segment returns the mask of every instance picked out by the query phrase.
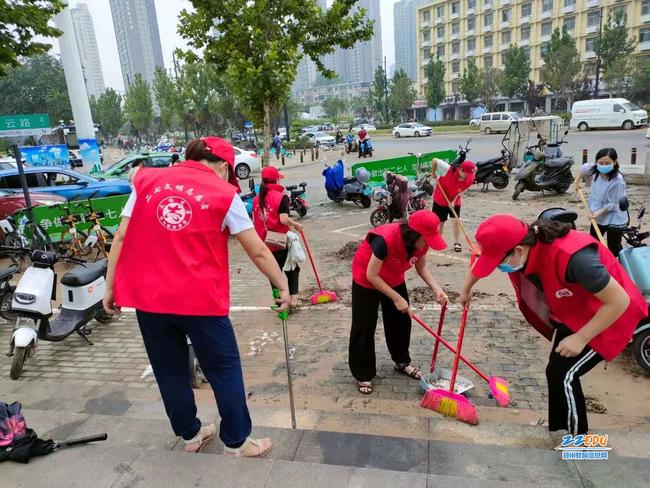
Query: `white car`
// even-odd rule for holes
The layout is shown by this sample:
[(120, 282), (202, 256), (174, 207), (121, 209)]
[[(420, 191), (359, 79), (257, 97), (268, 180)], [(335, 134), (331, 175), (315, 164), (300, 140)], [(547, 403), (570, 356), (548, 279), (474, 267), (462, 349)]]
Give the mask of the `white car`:
[(332, 147), (336, 146), (336, 141), (334, 137), (329, 135), (324, 132), (317, 131), (315, 132), (309, 132), (305, 133), (305, 137), (306, 137), (317, 147), (321, 146)]
[(394, 127), (392, 132), (395, 138), (406, 137), (412, 137), (431, 136), (432, 132), (432, 128), (428, 126), (424, 125), (420, 123), (405, 123)]
[(375, 125), (371, 124), (361, 124), (352, 128), (353, 131), (357, 132), (363, 128), (364, 129), (368, 132), (375, 131), (377, 130)]
[(469, 124), (470, 128), (472, 126), (480, 126), (480, 118), (474, 118), (470, 120)]
[(234, 146), (235, 158), (235, 174), (239, 180), (247, 179), (252, 171), (256, 171), (260, 169), (260, 165), (257, 153), (251, 150), (245, 150)]

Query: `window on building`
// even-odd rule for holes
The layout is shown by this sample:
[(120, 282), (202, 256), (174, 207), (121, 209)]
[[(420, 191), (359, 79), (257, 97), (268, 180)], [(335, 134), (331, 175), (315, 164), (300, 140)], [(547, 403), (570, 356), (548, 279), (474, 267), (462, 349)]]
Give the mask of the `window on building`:
[(650, 15), (650, 0), (645, 0), (642, 2), (641, 13), (643, 16), (648, 15)]
[(532, 13), (532, 4), (530, 3), (525, 3), (521, 5), (521, 16), (524, 17), (530, 17)]
[(540, 46), (540, 56), (543, 57), (547, 54), (548, 50), (548, 45), (545, 44)]
[(573, 17), (566, 17), (564, 20), (563, 27), (567, 32), (571, 32), (575, 30), (575, 24), (576, 20), (575, 16), (571, 16)]
[(587, 37), (585, 41), (585, 47), (587, 52), (593, 52), (594, 50), (594, 43), (596, 38), (594, 37)]
[(650, 42), (650, 28), (644, 28), (640, 30), (639, 38), (639, 42), (641, 43), (645, 43)]
[(422, 34), (423, 34), (423, 41), (425, 42), (429, 42), (431, 33), (430, 29), (425, 29)]
[(436, 11), (437, 13), (437, 18), (444, 18), (444, 6), (438, 6)]
[(542, 12), (551, 12), (553, 9), (553, 0), (542, 0)]
[(612, 9), (612, 13), (614, 17), (617, 13), (621, 12), (626, 15), (627, 15), (627, 7), (625, 6), (620, 6)]
[(425, 23), (429, 23), (430, 21), (430, 11), (428, 10), (426, 10), (422, 12), (422, 22)]
[(484, 57), (484, 68), (491, 68), (493, 65), (493, 56), (491, 55), (487, 55), (485, 56)]
[(526, 26), (521, 28), (521, 33), (520, 37), (522, 41), (530, 40), (531, 30), (530, 26)]
[(445, 46), (443, 45), (438, 45), (437, 48), (437, 56), (442, 57), (446, 56), (445, 55)]
[(445, 34), (445, 29), (444, 25), (442, 26), (438, 26), (437, 29), (437, 38), (440, 39), (444, 38)]
[(474, 38), (470, 38), (468, 39), (467, 40), (467, 49), (468, 51), (472, 51), (475, 50), (476, 46), (476, 39)]
[(530, 47), (526, 46), (525, 46), (521, 48), (524, 53), (526, 57), (530, 59), (531, 50)]
[(484, 20), (483, 25), (487, 27), (488, 26), (490, 26), (491, 27), (493, 23), (493, 15), (492, 13), (488, 13), (484, 15), (483, 20)]
[(473, 31), (475, 30), (476, 22), (476, 18), (472, 16), (473, 17), (468, 17), (467, 22), (467, 30), (469, 31)]
[(509, 22), (511, 19), (511, 9), (509, 8), (504, 8), (502, 11), (502, 22)]
[(567, 7), (575, 6), (576, 2), (576, 0), (564, 0), (564, 6)]
[(459, 93), (459, 83), (458, 81), (454, 81), (453, 83), (452, 81), (452, 94), (456, 94)]
[(546, 22), (542, 23), (542, 34), (540, 34), (544, 37), (549, 36), (552, 34), (552, 22), (548, 21), (550, 22)]
[(587, 26), (590, 27), (594, 27), (599, 26), (600, 20), (600, 11), (598, 10), (592, 10), (587, 13)]
[(431, 52), (429, 47), (425, 47), (427, 48), (423, 48), (423, 58), (424, 60), (428, 60), (431, 56)]
[(493, 35), (491, 34), (489, 34), (484, 36), (484, 47), (489, 48), (491, 48), (493, 45)]
[(501, 54), (501, 65), (504, 66), (506, 65), (506, 54), (505, 52)]
[(455, 34), (459, 34), (460, 32), (460, 22), (455, 22), (453, 23), (452, 24), (452, 35)]
[(511, 42), (511, 32), (510, 30), (506, 30), (501, 33), (501, 43), (504, 44), (510, 44)]
[(476, 0), (467, 0), (467, 8), (469, 9), (473, 9), (475, 8)]
[(460, 62), (458, 61), (456, 61), (452, 63), (452, 73), (459, 73), (460, 69)]
[(452, 54), (459, 54), (460, 50), (460, 44), (459, 42), (455, 42), (453, 43), (452, 44)]
[(492, 2), (492, 0), (484, 0), (483, 3), (483, 4), (487, 6), (491, 6)]
[(460, 11), (460, 2), (456, 1), (457, 2), (452, 2), (451, 7), (451, 11), (452, 15), (459, 15)]

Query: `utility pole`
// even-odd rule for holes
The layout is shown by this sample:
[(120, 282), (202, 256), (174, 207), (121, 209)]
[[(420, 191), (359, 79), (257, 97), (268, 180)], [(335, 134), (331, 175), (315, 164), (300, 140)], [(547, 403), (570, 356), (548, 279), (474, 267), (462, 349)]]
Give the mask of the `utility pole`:
[[(592, 98), (597, 98), (599, 93), (600, 72), (601, 70), (601, 57), (599, 53), (598, 55), (596, 65), (596, 75), (594, 93)], [(601, 6), (599, 17), (599, 39), (603, 38), (602, 37), (603, 9)]]
[(384, 65), (385, 85), (384, 89), (385, 101), (385, 123), (388, 124), (389, 114), (388, 116), (389, 111), (388, 104), (388, 90), (387, 69), (387, 59), (385, 55), (384, 58)]

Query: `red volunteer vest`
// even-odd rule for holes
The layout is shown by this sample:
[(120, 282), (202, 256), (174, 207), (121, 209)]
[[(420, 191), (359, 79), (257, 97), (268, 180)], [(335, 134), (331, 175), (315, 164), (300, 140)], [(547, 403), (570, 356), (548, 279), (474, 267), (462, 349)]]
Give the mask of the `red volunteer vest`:
[(618, 282), (630, 297), (630, 303), (626, 311), (609, 327), (589, 342), (589, 346), (608, 361), (614, 359), (628, 344), (638, 323), (647, 315), (647, 304), (639, 291), (616, 259), (606, 247), (586, 233), (571, 231), (567, 236), (557, 239), (551, 244), (538, 243), (531, 248), (523, 278), (521, 272), (509, 274), (516, 293), (520, 309), (528, 322), (550, 341), (554, 328), (541, 318), (539, 313), (540, 304), (534, 299), (523, 297), (535, 295), (524, 289), (535, 286), (527, 281), (526, 276), (535, 275), (541, 280), (543, 290), (542, 294), (548, 308), (549, 315), (556, 321), (564, 324), (575, 333), (581, 329), (595, 314), (602, 304), (594, 295), (577, 284), (566, 282), (566, 272), (570, 258), (578, 251), (590, 245), (597, 245), (600, 259), (612, 278)]
[[(254, 198), (253, 205), (253, 217), (255, 229), (262, 240), (266, 239), (267, 230), (286, 234), (289, 230), (289, 227), (282, 224), (279, 219), (279, 213), (280, 205), (284, 196), (284, 187), (276, 184), (267, 184), (268, 192), (265, 199), (264, 214), (259, 203), (259, 195)], [(282, 248), (267, 245), (272, 252)]]
[[(458, 195), (471, 187), (474, 182), (475, 178), (474, 174), (467, 174), (465, 181), (460, 181), (458, 174), (461, 169), (454, 171), (450, 168), (444, 176), (438, 178), (438, 182), (434, 191), (433, 199), (438, 205), (447, 206), (447, 202), (442, 194), (441, 187), (444, 191), (450, 202)], [(456, 202), (456, 206), (460, 206), (462, 203), (462, 197), (459, 197)]]
[[(388, 250), (387, 256), (383, 261), (379, 275), (389, 286), (393, 288), (401, 284), (405, 281), (405, 272), (409, 270), (417, 261), (417, 260), (428, 252), (428, 247), (415, 251), (414, 255), (409, 259), (407, 253), (403, 240), (400, 233), (400, 223), (384, 224), (376, 228), (369, 232), (369, 235), (377, 235), (383, 237), (386, 243)], [(375, 287), (366, 279), (367, 269), (372, 253), (371, 245), (365, 238), (354, 255), (352, 269), (353, 279), (356, 283), (364, 287), (373, 289)]]
[(132, 307), (146, 312), (196, 316), (228, 316), (229, 307), (228, 230), (222, 231), (222, 224), (237, 191), (235, 187), (220, 178), (209, 167), (194, 161), (186, 161), (166, 169), (144, 168), (138, 171), (134, 183), (137, 198), (123, 243), (116, 270), (114, 290), (116, 303), (123, 307)]

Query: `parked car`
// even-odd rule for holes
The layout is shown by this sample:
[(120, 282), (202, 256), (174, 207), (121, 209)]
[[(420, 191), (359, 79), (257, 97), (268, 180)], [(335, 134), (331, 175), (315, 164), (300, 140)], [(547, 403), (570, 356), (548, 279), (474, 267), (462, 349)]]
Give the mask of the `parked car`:
[(278, 130), (281, 140), (286, 140), (287, 138), (287, 131), (285, 127), (279, 127)]
[[(37, 191), (61, 196), (68, 200), (74, 197), (84, 199), (93, 194), (97, 197), (105, 197), (131, 193), (131, 187), (128, 181), (118, 179), (106, 180), (59, 167), (29, 167), (24, 169), (28, 187)], [(21, 188), (19, 177), (17, 169), (0, 171), (0, 189), (17, 190)]]
[[(0, 220), (3, 220), (18, 211), (27, 207), (22, 190), (15, 191), (5, 190), (0, 190)], [(43, 206), (52, 205), (66, 201), (66, 199), (58, 195), (41, 192), (30, 192), (30, 195), (32, 206)]]
[(318, 131), (314, 132), (310, 132), (304, 133), (311, 143), (317, 147), (321, 146), (332, 147), (336, 146), (336, 141), (334, 137), (327, 134), (327, 133)]
[(355, 126), (352, 130), (355, 132), (357, 132), (362, 128), (363, 128), (368, 132), (375, 131), (377, 130), (375, 125), (371, 124), (364, 124), (366, 123)]
[[(10, 157), (6, 158), (0, 158), (0, 170), (5, 170), (14, 169), (17, 167), (15, 159), (16, 158)], [(23, 159), (23, 165), (27, 167), (27, 164)]]
[(474, 118), (470, 120), (469, 124), (470, 128), (472, 126), (480, 126), (480, 118)]
[(509, 128), (512, 122), (513, 121), (519, 119), (519, 114), (515, 112), (495, 112), (493, 113), (486, 113), (481, 116), (480, 121), (480, 130), (486, 134), (490, 134), (494, 132), (506, 132)]
[(648, 113), (644, 110), (634, 104), (623, 98), (608, 98), (610, 99), (588, 100), (578, 101), (573, 104), (571, 114), (570, 128), (585, 131), (592, 128), (622, 128), (627, 130), (647, 124), (648, 120)]
[(153, 153), (130, 154), (115, 163), (102, 172), (100, 176), (106, 178), (122, 178), (126, 179), (131, 168), (134, 162), (139, 159), (143, 159), (145, 167), (166, 167), (170, 165), (173, 153), (165, 152), (151, 152)]
[(392, 132), (395, 138), (406, 137), (412, 137), (431, 136), (432, 132), (432, 128), (420, 123), (415, 122), (413, 123), (407, 123), (401, 124), (393, 128)]
[(260, 163), (256, 152), (243, 149), (238, 147), (234, 147), (235, 157), (235, 174), (240, 179), (247, 179), (252, 171), (256, 171), (260, 169)]

